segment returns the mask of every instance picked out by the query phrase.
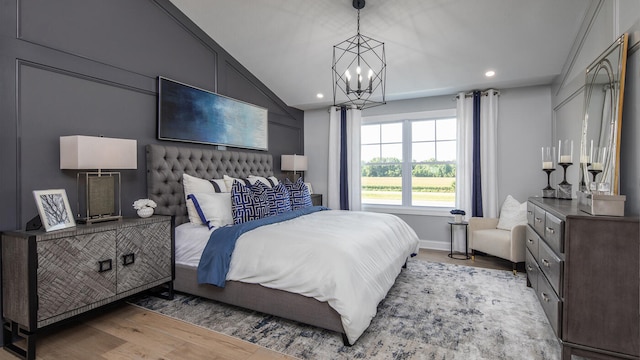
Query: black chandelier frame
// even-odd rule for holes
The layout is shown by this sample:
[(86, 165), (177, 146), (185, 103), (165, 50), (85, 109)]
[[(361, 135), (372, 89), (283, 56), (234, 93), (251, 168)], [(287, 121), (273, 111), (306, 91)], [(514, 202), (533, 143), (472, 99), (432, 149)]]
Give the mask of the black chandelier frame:
[[(386, 62), (384, 43), (360, 33), (360, 9), (365, 6), (363, 1), (354, 0), (354, 8), (358, 9), (357, 24), (357, 34), (341, 42), (333, 47), (333, 58), (332, 69), (334, 106), (351, 106), (360, 110), (385, 104)], [(351, 82), (347, 75), (347, 71), (355, 65), (361, 69), (365, 66), (372, 71), (371, 77), (363, 79), (364, 74), (355, 74), (357, 86), (352, 88)]]

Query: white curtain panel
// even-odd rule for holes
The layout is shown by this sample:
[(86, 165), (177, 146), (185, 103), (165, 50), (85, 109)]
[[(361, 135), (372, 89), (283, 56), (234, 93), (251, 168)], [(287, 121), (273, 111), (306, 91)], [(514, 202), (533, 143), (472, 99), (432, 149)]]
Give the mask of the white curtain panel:
[(499, 213), (498, 192), (497, 150), (498, 105), (499, 92), (493, 89), (489, 89), (486, 95), (481, 96), (481, 115), (480, 119), (481, 127), (481, 168), (483, 216), (490, 218), (497, 218)]
[(348, 165), (349, 203), (349, 209), (355, 211), (359, 211), (362, 209), (361, 198), (361, 160), (360, 156), (361, 144), (361, 110), (355, 109), (351, 109), (347, 111), (347, 132), (349, 136), (347, 140), (348, 156)]
[(471, 216), (471, 210), (473, 162), (472, 152), (473, 144), (473, 97), (466, 97), (464, 92), (460, 92), (457, 97), (457, 160), (458, 166), (456, 170), (456, 208), (466, 211), (465, 219), (468, 220)]
[[(349, 209), (357, 211), (362, 209), (361, 203), (360, 154), (361, 111), (356, 109), (349, 109), (347, 112), (347, 156), (349, 199)], [(328, 175), (327, 206), (332, 209), (340, 209), (340, 115), (340, 111), (338, 107), (331, 107), (329, 111), (329, 148)]]
[(338, 107), (331, 107), (329, 110), (329, 147), (328, 170), (328, 176), (327, 205), (330, 209), (340, 209), (340, 137), (340, 112)]

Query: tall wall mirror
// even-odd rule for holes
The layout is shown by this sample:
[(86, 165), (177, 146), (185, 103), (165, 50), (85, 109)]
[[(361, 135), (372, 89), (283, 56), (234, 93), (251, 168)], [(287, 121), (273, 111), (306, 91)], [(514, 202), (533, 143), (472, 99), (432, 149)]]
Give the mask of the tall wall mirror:
[(581, 138), (580, 166), (581, 174), (580, 192), (603, 195), (619, 195), (619, 167), (620, 139), (624, 92), (624, 87), (628, 40), (628, 34), (623, 34), (590, 65), (586, 70), (584, 114)]

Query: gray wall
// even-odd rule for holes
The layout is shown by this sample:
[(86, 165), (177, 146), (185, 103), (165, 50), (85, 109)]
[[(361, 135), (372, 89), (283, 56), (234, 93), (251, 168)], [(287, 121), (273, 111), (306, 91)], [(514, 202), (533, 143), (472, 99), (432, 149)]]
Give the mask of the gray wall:
[[(530, 195), (537, 195), (546, 184), (545, 174), (540, 170), (540, 147), (548, 144), (551, 132), (551, 91), (549, 86), (539, 86), (508, 89), (500, 89), (498, 124), (498, 154), (499, 202), (503, 201), (510, 194), (523, 203)], [(311, 182), (315, 192), (326, 194), (327, 185), (328, 147), (328, 123), (329, 115), (326, 109), (305, 111), (305, 153), (309, 158), (309, 169), (305, 175), (305, 179)], [(422, 242), (422, 246), (439, 249), (448, 249), (450, 232), (448, 222), (452, 217), (446, 210), (421, 214), (403, 212), (396, 214), (403, 219), (415, 230)], [(363, 110), (363, 116), (404, 113), (456, 108), (456, 103), (453, 95), (398, 101), (392, 101), (383, 106)]]
[[(123, 183), (122, 204), (125, 217), (135, 214), (130, 205), (136, 199), (146, 197), (145, 144), (161, 142), (156, 139), (157, 76), (163, 76), (264, 107), (269, 109), (269, 152), (274, 155), (274, 165), (279, 168), (280, 153), (303, 153), (303, 112), (287, 106), (274, 94), (223, 49), (190, 21), (167, 0), (76, 0), (61, 2), (41, 0), (22, 1), (1, 0), (0, 20), (0, 147), (2, 172), (0, 176), (0, 229), (22, 228), (37, 212), (32, 195), (32, 190), (60, 188), (66, 189), (71, 206), (75, 209), (76, 197), (75, 171), (59, 170), (59, 136), (77, 134), (138, 139), (138, 170), (122, 170)], [(185, 145), (163, 141), (167, 144)]]
[[(558, 139), (574, 139), (574, 152), (579, 150), (583, 115), (585, 70), (590, 64), (624, 32), (630, 33), (626, 74), (620, 146), (620, 193), (627, 196), (624, 214), (637, 217), (640, 213), (640, 167), (638, 163), (640, 156), (640, 146), (638, 142), (640, 135), (640, 114), (638, 110), (640, 79), (639, 63), (640, 57), (640, 2), (624, 0), (625, 1), (606, 1), (594, 2), (586, 18), (580, 33), (576, 39), (572, 54), (567, 60), (562, 74), (552, 86), (553, 120), (551, 142), (557, 146)], [(578, 166), (571, 166), (567, 174), (567, 180), (576, 185), (579, 181)], [(560, 181), (561, 172), (556, 171), (555, 178), (556, 183)], [(574, 185), (574, 198), (576, 186)]]

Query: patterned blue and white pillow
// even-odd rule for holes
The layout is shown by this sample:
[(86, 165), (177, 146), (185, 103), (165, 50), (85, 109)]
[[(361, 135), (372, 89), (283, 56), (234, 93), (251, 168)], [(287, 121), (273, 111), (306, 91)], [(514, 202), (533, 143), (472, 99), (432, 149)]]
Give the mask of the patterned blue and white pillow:
[(291, 211), (291, 204), (288, 190), (281, 182), (272, 187), (269, 187), (262, 182), (258, 181), (250, 189), (255, 193), (261, 195), (265, 194), (269, 208), (269, 216), (276, 215)]
[(258, 194), (252, 191), (251, 187), (244, 185), (240, 182), (234, 180), (231, 190), (232, 215), (234, 224), (238, 224), (253, 220), (256, 220), (268, 216), (269, 212), (268, 202), (265, 194)]
[(298, 178), (296, 182), (292, 184), (287, 178), (284, 184), (288, 191), (290, 199), (291, 205), (292, 210), (297, 210), (302, 208), (309, 207), (313, 206), (312, 203), (310, 194), (308, 189), (301, 178)]

